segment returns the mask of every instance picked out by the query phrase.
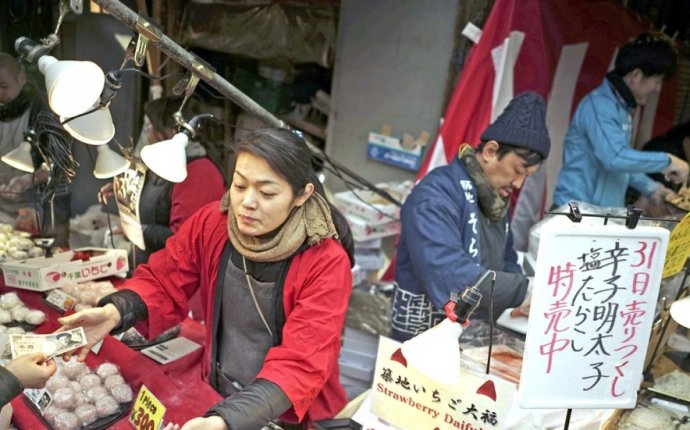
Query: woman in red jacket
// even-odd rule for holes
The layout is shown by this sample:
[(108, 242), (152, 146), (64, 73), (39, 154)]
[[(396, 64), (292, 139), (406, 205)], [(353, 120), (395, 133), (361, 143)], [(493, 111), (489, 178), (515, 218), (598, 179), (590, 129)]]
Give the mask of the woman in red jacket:
[[(149, 263), (139, 267), (123, 289), (101, 300), (100, 307), (83, 311), (61, 319), (64, 329), (84, 326), (89, 348), (110, 333), (118, 333), (134, 325), (150, 339), (184, 319), (188, 300), (198, 289), (205, 307), (206, 345), (203, 376), (225, 399), (210, 409), (205, 416), (190, 420), (181, 429), (256, 429), (279, 417), (283, 422), (306, 425), (315, 420), (332, 418), (347, 402), (339, 380), (338, 357), (341, 333), (351, 290), (352, 238), (344, 217), (326, 201), (312, 165), (312, 154), (303, 140), (287, 129), (261, 129), (250, 133), (236, 145), (231, 187), (221, 201), (208, 204), (191, 217), (167, 243), (164, 249), (150, 256)], [(88, 349), (80, 350), (80, 359), (85, 359)]]

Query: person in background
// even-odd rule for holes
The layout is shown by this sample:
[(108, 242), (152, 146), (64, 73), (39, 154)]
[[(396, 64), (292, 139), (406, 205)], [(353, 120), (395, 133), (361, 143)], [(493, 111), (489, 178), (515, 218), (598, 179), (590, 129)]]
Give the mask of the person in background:
[(394, 290), (391, 321), (391, 338), (404, 341), (432, 327), (445, 318), (443, 307), (449, 301), (451, 293), (459, 293), (477, 281), (488, 269), (497, 272), (493, 304), (490, 299), (490, 281), (483, 282), (479, 289), (483, 296), (475, 316), (488, 321), (492, 304), (495, 319), (506, 309), (520, 305), (526, 298), (528, 282), (517, 262), (517, 255), (513, 248), (507, 213), (511, 193), (522, 186), (525, 179), (536, 171), (550, 151), (550, 141), (545, 122), (545, 105), (541, 96), (533, 92), (525, 92), (516, 96), (497, 119), (481, 135), (481, 144), (475, 149), (466, 143), (460, 146), (458, 157), (448, 165), (434, 169), (415, 186), (403, 205), (401, 212), (402, 227), (398, 249), (396, 276), (397, 285)]
[(565, 137), (562, 166), (555, 189), (553, 200), (555, 206), (561, 206), (572, 200), (608, 207), (625, 205), (626, 189), (630, 186), (641, 194), (654, 200), (662, 201), (674, 192), (662, 184), (649, 178), (645, 173), (661, 173), (674, 183), (684, 182), (688, 174), (688, 163), (671, 153), (640, 151), (632, 148), (633, 115), (638, 106), (644, 106), (653, 92), (659, 92), (663, 81), (672, 77), (678, 65), (678, 55), (672, 40), (662, 33), (643, 33), (622, 47), (616, 58), (614, 70), (607, 75), (603, 83), (582, 99), (577, 108)]
[[(653, 138), (643, 145), (642, 151), (659, 152), (663, 152), (671, 154), (687, 162), (690, 157), (690, 121), (674, 126), (662, 135)], [(671, 203), (677, 195), (673, 194), (669, 195), (667, 200), (665, 196), (658, 196), (652, 195), (653, 198), (642, 196), (632, 188), (628, 188), (627, 201), (632, 202), (635, 207), (642, 208), (645, 215), (653, 217), (677, 217), (682, 215), (687, 208), (680, 208)], [(688, 186), (685, 184), (676, 184), (669, 180), (662, 173), (648, 173), (647, 175), (653, 180), (678, 193), (681, 187)]]
[[(45, 233), (55, 236), (55, 245), (67, 247), (69, 240), (69, 219), (71, 212), (66, 182), (57, 190), (53, 202), (54, 206), (52, 211), (55, 217), (55, 231), (46, 231), (46, 227), (52, 224), (50, 206), (48, 202), (39, 202), (37, 206), (37, 185), (48, 182), (48, 171), (44, 168), (37, 168), (34, 174), (22, 172), (0, 161), (0, 211), (7, 215), (4, 222), (15, 221), (18, 229), (38, 234), (39, 222), (36, 216), (40, 216), (40, 223)], [(59, 123), (48, 110), (37, 89), (28, 79), (26, 71), (11, 55), (0, 51), (0, 157), (15, 149), (25, 140), (24, 134), (32, 129), (37, 131), (39, 112), (44, 112), (43, 118), (52, 119), (50, 126), (59, 127)], [(54, 137), (59, 132), (52, 132)], [(38, 215), (35, 208), (39, 209)]]
[(46, 382), (53, 374), (58, 367), (53, 359), (47, 360), (47, 355), (40, 353), (32, 353), (20, 356), (8, 362), (4, 367), (0, 365), (0, 407), (7, 405), (13, 398), (22, 393), (25, 388), (40, 388), (44, 387)]
[[(676, 125), (663, 134), (652, 139), (643, 145), (642, 151), (663, 152), (671, 154), (687, 162), (690, 158), (690, 121)], [(654, 180), (661, 183), (670, 188), (676, 185), (669, 181), (661, 174), (657, 173), (651, 173), (647, 175)]]
[[(167, 239), (179, 230), (180, 226), (195, 212), (207, 203), (220, 199), (225, 191), (224, 179), (220, 170), (207, 156), (203, 139), (190, 141), (186, 148), (188, 175), (182, 183), (172, 183), (160, 177), (150, 170), (147, 171), (145, 181), (139, 197), (139, 220), (142, 225), (145, 250), (137, 249), (135, 265), (146, 262), (151, 254), (163, 248)], [(170, 139), (177, 133), (177, 128), (173, 115), (182, 104), (183, 96), (169, 96), (146, 102), (144, 109), (150, 124), (148, 131), (148, 142), (153, 143)], [(195, 115), (201, 113), (201, 105), (192, 97), (182, 109), (183, 117), (188, 121)], [(101, 188), (101, 198), (104, 205), (113, 194), (113, 181)], [(203, 132), (198, 134), (203, 137)]]
[[(63, 330), (81, 326), (85, 329), (88, 349), (110, 333), (119, 333), (136, 324), (148, 338), (153, 338), (186, 317), (189, 298), (198, 290), (205, 308), (206, 344), (202, 375), (225, 399), (210, 409), (205, 415), (185, 423), (182, 429), (259, 429), (274, 419), (307, 427), (312, 421), (332, 418), (346, 403), (345, 393), (339, 381), (338, 359), (341, 335), (351, 290), (354, 243), (345, 218), (328, 202), (312, 164), (312, 153), (304, 140), (287, 129), (252, 130), (236, 144), (231, 170), (233, 183), (220, 202), (208, 204), (191, 216), (168, 241), (164, 249), (151, 255), (148, 263), (138, 266), (132, 279), (125, 282), (119, 291), (102, 299), (97, 307), (59, 319)], [(79, 359), (83, 360), (89, 350), (81, 349)]]

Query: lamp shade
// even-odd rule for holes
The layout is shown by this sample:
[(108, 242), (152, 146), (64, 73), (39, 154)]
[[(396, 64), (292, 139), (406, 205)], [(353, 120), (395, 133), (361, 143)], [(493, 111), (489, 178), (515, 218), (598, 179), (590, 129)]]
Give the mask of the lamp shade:
[(186, 162), (186, 154), (185, 150), (190, 137), (183, 133), (177, 133), (171, 139), (147, 145), (141, 149), (141, 157), (144, 163), (156, 174), (166, 180), (177, 183), (184, 181), (187, 175)]
[(123, 172), (128, 169), (130, 165), (130, 161), (111, 149), (110, 149), (108, 145), (102, 145), (97, 148), (98, 154), (93, 173), (96, 178), (101, 179), (111, 178)]
[[(75, 118), (63, 124), (64, 129), (74, 138), (85, 143), (93, 145), (102, 145), (106, 144), (112, 139), (115, 134), (115, 129), (110, 112), (108, 107), (102, 107), (89, 114)], [(61, 117), (61, 122), (67, 118)], [(93, 106), (87, 110), (93, 109)]]
[(50, 107), (58, 115), (64, 117), (71, 117), (85, 112), (97, 103), (103, 89), (105, 78), (102, 69), (94, 63), (89, 61), (58, 61), (55, 57), (44, 55), (38, 59), (38, 67), (45, 77), (47, 93)]
[(671, 306), (670, 311), (671, 317), (679, 324), (687, 328), (690, 328), (690, 297), (686, 297), (674, 302)]
[(31, 153), (31, 144), (25, 140), (18, 147), (1, 157), (0, 160), (18, 170), (31, 173), (35, 171), (34, 165)]
[(450, 384), (457, 383), (460, 379), (460, 351), (458, 340), (462, 332), (462, 325), (447, 318), (442, 322), (431, 328), (406, 341), (402, 344), (401, 351), (407, 362), (408, 367), (413, 367), (430, 378), (444, 384)]

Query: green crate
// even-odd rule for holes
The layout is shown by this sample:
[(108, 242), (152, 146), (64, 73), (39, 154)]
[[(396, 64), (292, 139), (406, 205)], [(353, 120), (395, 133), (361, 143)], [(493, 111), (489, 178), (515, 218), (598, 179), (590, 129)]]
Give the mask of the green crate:
[(279, 114), (287, 112), (291, 110), (295, 95), (295, 89), (291, 84), (275, 81), (261, 77), (239, 67), (235, 72), (232, 82), (234, 86), (267, 110), (275, 114)]

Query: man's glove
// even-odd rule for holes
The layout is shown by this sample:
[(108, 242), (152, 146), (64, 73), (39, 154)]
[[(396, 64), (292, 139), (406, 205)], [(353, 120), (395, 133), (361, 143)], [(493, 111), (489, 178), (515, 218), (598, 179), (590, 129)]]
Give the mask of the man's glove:
[(689, 168), (687, 162), (673, 155), (673, 154), (668, 153), (666, 154), (669, 158), (670, 162), (667, 168), (662, 172), (664, 175), (666, 180), (675, 183), (685, 183), (687, 179), (688, 175)]

